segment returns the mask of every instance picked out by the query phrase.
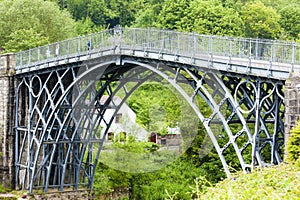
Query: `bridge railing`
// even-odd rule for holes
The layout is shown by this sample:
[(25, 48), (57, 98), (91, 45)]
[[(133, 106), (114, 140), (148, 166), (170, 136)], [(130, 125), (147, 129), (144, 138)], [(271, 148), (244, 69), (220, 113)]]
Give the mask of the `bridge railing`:
[(245, 38), (228, 37), (218, 36), (203, 35), (192, 33), (185, 33), (165, 30), (149, 29), (136, 29), (128, 29), (127, 32), (124, 31), (123, 35), (125, 43), (121, 45), (128, 45), (133, 49), (138, 49), (142, 47), (150, 50), (173, 53), (174, 54), (180, 54), (190, 56), (195, 56), (203, 54), (212, 54), (218, 56), (226, 56), (251, 59), (256, 60), (264, 60), (274, 62), (300, 64), (300, 46), (298, 43), (282, 41)]
[[(252, 60), (261, 60), (273, 62), (286, 63), (291, 64), (291, 71), (293, 71), (294, 64), (300, 64), (300, 46), (298, 43), (282, 41), (245, 38), (230, 37), (203, 35), (192, 33), (185, 33), (168, 30), (133, 28), (125, 28), (117, 27), (113, 29), (105, 30), (101, 32), (74, 38), (24, 51), (16, 53), (16, 60), (17, 70), (31, 66), (36, 66), (40, 64), (58, 60), (74, 58), (74, 57), (110, 50), (119, 47), (120, 50), (124, 49), (139, 50), (182, 55), (193, 58), (200, 58), (204, 54), (215, 56), (224, 56), (230, 58), (242, 58)], [(88, 47), (88, 41), (91, 41), (91, 48)]]
[[(40, 64), (58, 60), (67, 59), (83, 55), (88, 53), (92, 51), (98, 51), (103, 50), (106, 48), (112, 48), (114, 45), (113, 34), (112, 30), (106, 30), (99, 33), (92, 34), (84, 36), (79, 36), (79, 37), (66, 40), (39, 47), (16, 53), (16, 68), (17, 70), (25, 68), (31, 66), (35, 66)], [(87, 45), (90, 40), (92, 46), (89, 49)]]

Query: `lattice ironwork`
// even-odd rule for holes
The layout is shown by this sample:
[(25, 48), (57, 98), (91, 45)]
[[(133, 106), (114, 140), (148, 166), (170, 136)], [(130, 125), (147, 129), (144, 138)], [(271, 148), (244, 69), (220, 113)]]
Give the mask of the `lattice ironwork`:
[[(139, 86), (151, 79), (171, 86), (180, 94), (182, 98), (204, 126), (221, 160), (226, 174), (230, 175), (230, 164), (225, 155), (235, 154), (239, 160), (242, 170), (246, 172), (258, 165), (262, 166), (281, 163), (282, 159), (283, 135), (284, 131), (283, 118), (284, 108), (283, 99), (283, 82), (266, 78), (242, 76), (232, 73), (225, 74), (221, 72), (191, 65), (184, 65), (177, 62), (139, 58), (132, 56), (119, 56), (115, 55), (96, 59), (86, 62), (79, 62), (75, 65), (64, 65), (52, 71), (43, 70), (20, 76), (16, 93), (16, 181), (18, 186), (31, 192), (36, 189), (42, 189), (46, 191), (51, 188), (62, 190), (67, 187), (72, 187), (76, 189), (83, 187), (92, 188), (95, 171), (108, 130), (115, 116), (122, 105)], [(108, 109), (115, 109), (114, 115), (108, 120), (103, 117)], [(182, 130), (182, 134), (196, 135), (198, 130)], [(123, 95), (122, 101), (118, 104), (114, 98), (120, 91)], [(100, 133), (101, 124), (105, 124), (106, 130)], [(180, 126), (184, 127), (184, 120)], [(103, 96), (107, 96), (104, 101)]]

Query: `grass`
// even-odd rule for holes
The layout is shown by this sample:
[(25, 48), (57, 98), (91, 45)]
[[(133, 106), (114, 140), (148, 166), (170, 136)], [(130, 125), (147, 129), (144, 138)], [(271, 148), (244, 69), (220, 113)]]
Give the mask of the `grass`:
[(220, 182), (214, 187), (207, 188), (206, 192), (205, 194), (201, 194), (199, 199), (209, 199), (216, 200), (214, 199), (247, 200), (255, 200), (268, 199), (272, 200), (276, 199), (280, 200), (285, 199), (300, 199), (300, 160), (294, 164), (280, 164), (282, 165), (257, 170), (249, 174), (241, 174), (243, 173), (235, 174), (233, 177)]

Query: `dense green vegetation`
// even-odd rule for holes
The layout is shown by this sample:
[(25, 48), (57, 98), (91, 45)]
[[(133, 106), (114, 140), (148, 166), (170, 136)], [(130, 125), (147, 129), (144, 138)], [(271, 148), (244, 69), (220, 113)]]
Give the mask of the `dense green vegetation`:
[(42, 0), (2, 0), (0, 3), (0, 47), (6, 51), (11, 52), (22, 50), (54, 42), (75, 36), (76, 34), (74, 28), (75, 22), (69, 12), (65, 10), (60, 10), (59, 6), (56, 3)]
[(296, 162), (300, 157), (300, 120), (299, 120), (296, 126), (290, 131), (290, 135), (289, 137), (287, 149), (288, 155), (286, 159), (289, 162)]
[(0, 0), (0, 47), (6, 52), (18, 51), (53, 42), (77, 35), (81, 35), (112, 27), (118, 24), (127, 27), (153, 27), (201, 33), (202, 34), (211, 34), (274, 39), (299, 40), (300, 36), (300, 3), (296, 0), (289, 1), (279, 0), (263, 0), (259, 1), (245, 0), (166, 0), (162, 1), (156, 0), (91, 0), (87, 1), (79, 0), (53, 0), (49, 1), (39, 0)]
[(289, 164), (291, 165), (282, 164), (279, 166), (269, 167), (271, 168), (258, 169), (250, 174), (243, 174), (239, 173), (234, 175), (235, 177), (222, 181), (214, 187), (206, 188), (204, 192), (198, 193), (198, 199), (202, 199), (205, 200), (210, 199), (214, 200), (221, 199), (227, 200), (236, 199), (242, 200), (257, 199), (282, 199), (287, 200), (300, 198), (300, 189), (299, 191), (300, 183), (300, 165), (299, 161), (295, 164)]
[[(76, 36), (90, 33), (113, 27), (118, 24), (125, 27), (151, 27), (209, 34), (272, 39), (300, 40), (300, 4), (298, 0), (263, 0), (259, 1), (245, 0), (105, 0), (68, 0), (0, 0), (0, 48), (5, 52), (15, 52)], [(171, 157), (173, 161), (149, 173), (132, 173), (123, 169), (131, 169), (136, 166), (129, 162), (114, 168), (112, 164), (105, 163), (105, 156), (117, 161), (124, 159), (124, 154), (118, 151), (113, 154), (106, 153), (102, 154), (95, 178), (95, 184), (94, 189), (97, 194), (109, 193), (119, 188), (129, 188), (132, 199), (181, 199), (201, 198), (205, 199), (214, 198), (241, 199), (261, 198), (254, 195), (267, 195), (277, 188), (280, 194), (274, 193), (274, 198), (292, 195), (299, 183), (293, 182), (289, 176), (298, 177), (299, 165), (281, 166), (278, 173), (273, 168), (232, 180), (227, 180), (219, 184), (215, 190), (206, 186), (213, 185), (225, 177), (219, 158), (214, 149), (201, 155), (201, 146), (207, 139), (203, 126), (193, 117), (177, 117), (183, 115), (176, 94), (159, 84), (143, 84), (138, 93), (134, 93), (127, 103), (137, 114), (137, 122), (149, 131), (165, 132), (167, 126), (174, 126), (178, 121), (183, 132), (188, 127), (196, 125), (193, 140), (186, 142), (182, 155), (171, 156), (168, 152), (158, 152), (158, 147), (148, 142), (138, 142), (131, 140), (121, 143), (115, 143), (114, 147), (146, 156), (151, 155), (152, 165)], [(299, 139), (300, 125), (292, 132), (289, 153), (289, 161), (296, 161), (299, 156)], [(233, 170), (239, 169), (239, 162), (230, 148), (226, 158)], [(138, 162), (139, 167), (155, 167), (151, 165), (145, 166), (148, 162)], [(284, 170), (292, 172), (288, 175), (282, 174)], [(129, 154), (125, 154), (132, 159), (137, 158)], [(202, 108), (202, 113), (211, 112)], [(207, 146), (212, 144), (207, 142)]]
[[(186, 158), (179, 157), (168, 151), (156, 151), (157, 149), (154, 143), (146, 142), (136, 142), (133, 140), (122, 143), (115, 143), (114, 146), (127, 152), (123, 153), (119, 151), (107, 152), (103, 152), (100, 159), (101, 160), (95, 178), (94, 190), (97, 195), (109, 193), (121, 188), (130, 188), (130, 199), (164, 199), (168, 198), (168, 193), (173, 195), (175, 192), (178, 199), (189, 199), (194, 196), (193, 190), (189, 186), (189, 185), (193, 186), (194, 180), (199, 177), (204, 173), (203, 169), (198, 167), (192, 163), (192, 161)], [(137, 166), (139, 171), (151, 171), (148, 173), (138, 173), (136, 168)], [(134, 173), (130, 172), (130, 170), (125, 171), (124, 169), (133, 169)], [(130, 154), (132, 151), (140, 154)], [(110, 163), (114, 160), (114, 164)], [(109, 162), (109, 166), (105, 164)], [(140, 156), (141, 156), (145, 159), (143, 160)], [(172, 162), (165, 161), (167, 160)]]
[(242, 200), (255, 199), (300, 199), (300, 172), (300, 119), (297, 125), (291, 130), (287, 146), (288, 155), (286, 159), (290, 164), (284, 163), (278, 166), (273, 166), (268, 168), (256, 169), (249, 174), (244, 174), (238, 173), (234, 174), (232, 178), (229, 178), (219, 182), (213, 187), (198, 188), (197, 199), (238, 199)]

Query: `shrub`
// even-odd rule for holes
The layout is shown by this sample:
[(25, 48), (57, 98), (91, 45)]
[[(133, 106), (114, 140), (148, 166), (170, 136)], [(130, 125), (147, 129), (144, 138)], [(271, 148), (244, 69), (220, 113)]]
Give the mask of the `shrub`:
[(299, 120), (296, 126), (291, 129), (289, 139), (287, 145), (287, 154), (288, 152), (287, 158), (286, 160), (290, 162), (294, 162), (299, 158), (300, 154), (300, 120)]

